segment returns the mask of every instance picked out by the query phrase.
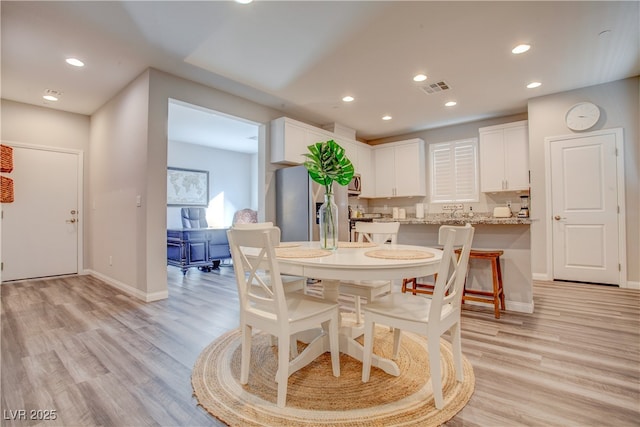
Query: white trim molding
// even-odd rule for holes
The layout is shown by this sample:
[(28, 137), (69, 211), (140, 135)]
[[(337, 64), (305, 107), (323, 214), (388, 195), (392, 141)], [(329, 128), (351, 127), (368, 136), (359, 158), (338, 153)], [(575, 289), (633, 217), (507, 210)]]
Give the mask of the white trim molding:
[(552, 278), (550, 274), (544, 273), (533, 273), (532, 275), (532, 279), (535, 281), (552, 281)]
[(167, 290), (151, 293), (147, 293), (103, 274), (93, 270), (85, 270), (86, 274), (89, 274), (111, 286), (127, 294), (145, 302), (151, 302), (169, 298), (168, 297), (168, 288)]
[(640, 290), (640, 282), (638, 281), (627, 281), (627, 286), (625, 286), (629, 289), (635, 289)]

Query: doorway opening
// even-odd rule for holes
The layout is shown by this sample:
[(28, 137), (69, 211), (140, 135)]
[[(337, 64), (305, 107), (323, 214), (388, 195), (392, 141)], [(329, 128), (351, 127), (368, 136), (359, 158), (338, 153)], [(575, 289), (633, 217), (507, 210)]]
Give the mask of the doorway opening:
[[(206, 177), (204, 200), (167, 203), (167, 230), (183, 229), (182, 208), (204, 208), (207, 226), (216, 229), (226, 229), (232, 225), (234, 214), (238, 211), (246, 208), (258, 211), (263, 204), (264, 195), (260, 190), (260, 174), (264, 172), (259, 163), (263, 149), (260, 139), (261, 124), (170, 98), (168, 105), (168, 117), (167, 168), (193, 172), (193, 178)], [(181, 191), (190, 192), (189, 182), (178, 184)], [(168, 182), (168, 196), (177, 188), (169, 188), (173, 183)]]

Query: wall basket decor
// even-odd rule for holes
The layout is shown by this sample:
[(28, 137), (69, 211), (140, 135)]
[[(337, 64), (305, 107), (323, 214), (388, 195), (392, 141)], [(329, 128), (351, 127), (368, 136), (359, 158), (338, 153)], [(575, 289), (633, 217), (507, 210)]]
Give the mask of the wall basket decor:
[(13, 169), (13, 148), (5, 145), (0, 145), (0, 172), (5, 173), (10, 173)]
[(14, 201), (14, 191), (13, 180), (9, 178), (3, 177), (5, 176), (0, 176), (0, 203), (10, 203)]

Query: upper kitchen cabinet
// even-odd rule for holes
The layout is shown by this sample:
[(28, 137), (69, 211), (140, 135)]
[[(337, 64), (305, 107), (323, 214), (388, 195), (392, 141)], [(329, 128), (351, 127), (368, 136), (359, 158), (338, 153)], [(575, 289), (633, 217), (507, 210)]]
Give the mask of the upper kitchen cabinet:
[(479, 137), (481, 192), (524, 191), (529, 191), (528, 129), (527, 121), (521, 121), (506, 124), (479, 128)]
[(426, 186), (425, 145), (423, 140), (418, 138), (381, 145), (374, 148), (375, 193), (375, 197), (397, 197), (426, 196)]
[(307, 146), (319, 142), (323, 142), (333, 138), (331, 133), (295, 120), (285, 117), (281, 117), (271, 122), (271, 162), (285, 164), (302, 164), (307, 158), (303, 155), (308, 152)]
[(333, 138), (335, 142), (345, 149), (345, 154), (348, 159), (352, 162), (355, 171), (358, 172), (359, 167), (358, 154), (358, 147), (356, 141), (350, 140), (344, 139), (346, 138), (340, 136), (334, 135)]
[(360, 174), (361, 178), (361, 189), (360, 198), (373, 198), (376, 196), (375, 187), (375, 179), (373, 155), (373, 148), (365, 144), (357, 144), (358, 161), (358, 165), (356, 172)]
[(336, 135), (335, 141), (345, 149), (346, 155), (352, 163), (356, 174), (360, 175), (361, 179), (362, 190), (358, 197), (365, 198), (371, 198), (375, 197), (375, 175), (373, 171), (373, 161), (372, 157), (373, 147), (359, 141), (345, 139), (345, 137)]

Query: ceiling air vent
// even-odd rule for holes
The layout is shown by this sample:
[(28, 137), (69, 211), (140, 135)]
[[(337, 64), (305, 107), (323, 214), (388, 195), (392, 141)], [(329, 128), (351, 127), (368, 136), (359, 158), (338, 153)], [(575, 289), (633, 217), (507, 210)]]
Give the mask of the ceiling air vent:
[(63, 93), (60, 91), (55, 90), (51, 89), (47, 89), (44, 91), (44, 95), (46, 95), (53, 96), (57, 98), (61, 97)]
[(444, 91), (450, 89), (450, 86), (444, 81), (440, 81), (438, 82), (429, 84), (422, 86), (421, 87), (421, 88), (424, 92), (428, 94), (432, 94)]

